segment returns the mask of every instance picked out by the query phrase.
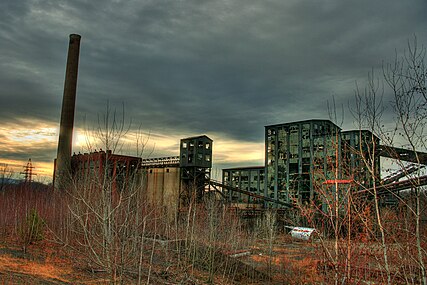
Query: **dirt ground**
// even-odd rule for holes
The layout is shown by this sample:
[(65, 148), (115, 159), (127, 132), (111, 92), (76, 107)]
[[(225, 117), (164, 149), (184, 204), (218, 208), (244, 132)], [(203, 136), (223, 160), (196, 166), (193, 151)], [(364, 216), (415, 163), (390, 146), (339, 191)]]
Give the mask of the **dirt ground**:
[[(107, 284), (108, 279), (103, 272), (93, 273), (86, 267), (68, 256), (60, 245), (46, 241), (30, 245), (26, 254), (17, 245), (0, 243), (0, 284), (41, 284), (45, 285), (56, 284), (80, 284), (84, 285)], [(316, 260), (313, 255), (313, 246), (306, 242), (294, 242), (287, 239), (280, 243), (276, 244), (273, 250), (273, 258), (269, 257), (262, 246), (241, 250), (248, 253), (237, 259), (261, 272), (265, 272), (273, 277), (269, 284), (298, 284), (299, 282), (312, 284), (320, 280), (316, 272)], [(190, 280), (187, 284), (204, 284), (204, 272), (198, 271), (194, 280)], [(249, 280), (240, 280), (239, 284), (265, 284), (266, 281), (257, 281)], [(215, 284), (238, 284), (218, 277)], [(153, 279), (152, 284), (166, 284), (160, 279)], [(156, 276), (155, 269), (152, 277)]]
[(95, 278), (89, 274), (77, 269), (72, 266), (65, 260), (43, 260), (45, 261), (35, 260), (31, 257), (19, 254), (19, 251), (1, 248), (0, 251), (0, 284), (82, 284), (103, 284), (103, 278)]

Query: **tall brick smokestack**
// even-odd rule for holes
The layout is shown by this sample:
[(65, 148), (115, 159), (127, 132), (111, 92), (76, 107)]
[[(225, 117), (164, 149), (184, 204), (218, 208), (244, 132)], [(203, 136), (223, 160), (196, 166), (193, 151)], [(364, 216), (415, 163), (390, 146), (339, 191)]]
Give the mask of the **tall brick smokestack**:
[(76, 34), (70, 34), (69, 39), (69, 45), (66, 69), (64, 88), (62, 107), (60, 125), (60, 129), (56, 162), (55, 167), (54, 181), (55, 189), (63, 189), (67, 187), (70, 180), (71, 168), (71, 162), (72, 142), (74, 119), (76, 93), (78, 69), (81, 36)]

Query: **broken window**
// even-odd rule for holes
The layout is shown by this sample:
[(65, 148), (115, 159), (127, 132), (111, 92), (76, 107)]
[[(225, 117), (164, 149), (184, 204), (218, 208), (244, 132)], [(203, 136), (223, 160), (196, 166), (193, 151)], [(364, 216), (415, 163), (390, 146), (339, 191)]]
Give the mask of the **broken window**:
[(302, 157), (310, 157), (310, 147), (303, 147), (302, 150)]
[(209, 162), (211, 159), (210, 155), (208, 154), (206, 155), (205, 156), (205, 161)]
[(187, 148), (187, 142), (183, 142), (182, 144), (182, 148)]
[(279, 152), (279, 159), (283, 160), (287, 159), (286, 158), (287, 153), (281, 152)]
[(198, 155), (197, 153), (197, 158), (198, 160), (202, 160), (203, 156), (203, 155), (199, 153)]
[(302, 167), (302, 172), (305, 173), (310, 173), (310, 165), (308, 164), (304, 164)]
[(298, 167), (298, 163), (290, 163), (289, 166), (289, 173), (294, 174), (294, 173), (298, 173), (299, 171)]
[(275, 133), (276, 133), (274, 128), (270, 129), (269, 130), (268, 128), (267, 133), (270, 137), (270, 135), (275, 135)]
[(210, 149), (210, 143), (206, 143), (205, 145), (205, 149), (208, 149), (206, 150)]
[(224, 182), (228, 182), (229, 181), (229, 177), (230, 175), (228, 171), (225, 171), (224, 174)]
[(198, 141), (198, 147), (201, 148), (202, 148), (204, 144), (203, 145), (203, 141)]

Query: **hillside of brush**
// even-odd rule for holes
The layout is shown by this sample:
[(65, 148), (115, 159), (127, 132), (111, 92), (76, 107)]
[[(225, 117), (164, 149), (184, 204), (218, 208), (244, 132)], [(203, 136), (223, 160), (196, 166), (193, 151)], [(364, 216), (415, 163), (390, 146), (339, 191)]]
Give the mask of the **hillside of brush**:
[(87, 195), (76, 195), (72, 193), (56, 193), (46, 186), (38, 188), (23, 184), (11, 186), (0, 193), (0, 214), (2, 218), (0, 228), (0, 281), (6, 284), (266, 284), (296, 284), (307, 281), (320, 281), (313, 245), (305, 243), (294, 243), (287, 234), (268, 235), (267, 225), (260, 220), (249, 227), (238, 217), (236, 212), (215, 201), (189, 207), (172, 217), (161, 209), (149, 207), (135, 197), (112, 197), (106, 205), (100, 192)]

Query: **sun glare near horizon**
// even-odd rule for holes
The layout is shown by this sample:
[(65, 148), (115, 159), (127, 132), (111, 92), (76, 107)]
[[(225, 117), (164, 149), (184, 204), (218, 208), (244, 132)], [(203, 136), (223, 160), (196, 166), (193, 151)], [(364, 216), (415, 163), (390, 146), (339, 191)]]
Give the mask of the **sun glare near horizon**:
[[(13, 124), (0, 127), (1, 135), (0, 140), (3, 150), (0, 157), (0, 164), (7, 166), (8, 170), (13, 172), (13, 177), (17, 179), (24, 177), (20, 174), (30, 158), (34, 167), (35, 181), (48, 183), (52, 181), (54, 160), (56, 155), (59, 129), (52, 124), (28, 122), (21, 124)], [(122, 136), (115, 153), (148, 158), (170, 156), (178, 156), (180, 139), (188, 136), (175, 133), (166, 134), (150, 132), (131, 131)], [(224, 137), (219, 134), (208, 135), (214, 140), (213, 168), (220, 169), (223, 165), (246, 166), (256, 164), (262, 165), (264, 156), (264, 143), (246, 142)], [(75, 128), (73, 139), (73, 153), (84, 153), (107, 148), (104, 143), (96, 133), (86, 131), (81, 128)]]

